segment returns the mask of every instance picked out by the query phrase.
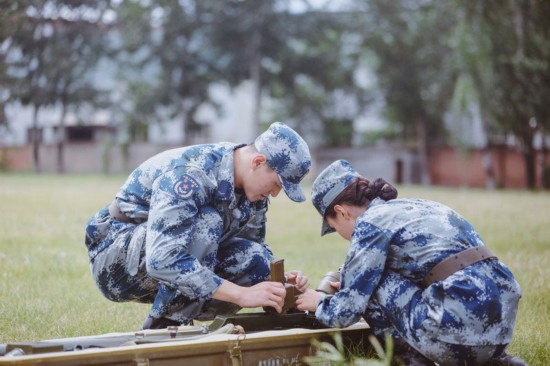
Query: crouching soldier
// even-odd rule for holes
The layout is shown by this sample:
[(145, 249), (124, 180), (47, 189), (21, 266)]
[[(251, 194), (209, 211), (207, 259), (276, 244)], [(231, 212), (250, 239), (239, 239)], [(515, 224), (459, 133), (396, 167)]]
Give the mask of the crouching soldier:
[[(132, 173), (118, 192), (113, 202), (96, 213), (87, 223), (85, 243), (88, 249), (92, 275), (99, 289), (106, 298), (116, 302), (131, 301), (152, 303), (152, 308), (142, 327), (146, 329), (191, 323), (193, 319), (211, 319), (218, 313), (235, 313), (241, 308), (268, 306), (281, 311), (286, 291), (283, 284), (269, 281), (272, 251), (264, 241), (269, 197), (276, 197), (282, 189), (292, 201), (301, 202), (306, 199), (299, 184), (310, 168), (311, 162), (308, 146), (296, 132), (284, 124), (276, 122), (257, 138), (253, 144), (218, 143), (192, 146), (166, 151), (147, 160)], [(297, 270), (287, 273), (288, 281), (303, 291), (309, 286), (308, 279)]]
[(297, 303), (299, 310), (312, 310), (321, 322), (331, 327), (346, 327), (364, 317), (376, 334), (382, 336), (387, 333), (393, 336), (396, 355), (408, 365), (470, 365), (490, 364), (524, 365), (523, 361), (504, 352), (512, 338), (521, 291), (510, 270), (491, 253), (473, 227), (455, 211), (437, 202), (418, 199), (397, 199), (397, 190), (382, 179), (370, 181), (363, 177), (346, 161), (339, 160), (327, 167), (315, 180), (312, 189), (312, 202), (322, 217), (322, 235), (336, 231), (350, 243), (349, 252), (342, 268), (339, 289), (334, 295), (326, 295), (310, 290), (299, 296)]

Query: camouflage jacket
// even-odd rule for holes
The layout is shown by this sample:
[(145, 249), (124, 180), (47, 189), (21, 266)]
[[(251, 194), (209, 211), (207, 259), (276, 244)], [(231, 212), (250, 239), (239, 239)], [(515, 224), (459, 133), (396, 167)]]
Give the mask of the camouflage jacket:
[[(233, 237), (238, 237), (264, 244), (266, 214), (268, 207), (268, 199), (252, 202), (248, 201), (245, 195), (235, 195), (234, 178), (233, 153), (236, 148), (243, 146), (231, 143), (217, 143), (191, 146), (165, 151), (147, 160), (134, 170), (116, 195), (116, 202), (120, 210), (135, 224), (147, 224), (146, 243), (147, 262), (154, 270), (158, 280), (176, 284), (183, 293), (199, 297), (207, 297), (222, 283), (222, 279), (200, 263), (191, 253), (194, 246), (205, 244), (191, 241), (191, 234), (196, 222), (196, 218), (201, 207), (208, 206), (215, 208), (223, 220), (222, 232), (211, 233), (213, 238), (219, 238), (223, 241)], [(93, 232), (87, 231), (87, 243), (91, 260), (102, 250), (113, 242), (106, 230)]]
[[(348, 255), (341, 270), (341, 289), (333, 296), (324, 296), (317, 307), (316, 315), (324, 323), (330, 326), (346, 327), (363, 316), (368, 319), (367, 307), (370, 301), (377, 301), (377, 287), (389, 270), (398, 273), (404, 280), (400, 283), (392, 283), (392, 290), (400, 309), (385, 309), (386, 313), (396, 312), (400, 314), (394, 324), (397, 329), (417, 329), (421, 327), (435, 339), (457, 344), (507, 344), (511, 340), (520, 293), (520, 289), (512, 274), (506, 266), (496, 259), (482, 261), (456, 272), (444, 280), (423, 288), (421, 282), (431, 268), (450, 255), (472, 247), (484, 245), (480, 236), (466, 220), (450, 208), (435, 202), (417, 199), (398, 199), (387, 201), (377, 198), (371, 202), (368, 208), (357, 220), (352, 236)], [(414, 299), (405, 294), (414, 294)]]

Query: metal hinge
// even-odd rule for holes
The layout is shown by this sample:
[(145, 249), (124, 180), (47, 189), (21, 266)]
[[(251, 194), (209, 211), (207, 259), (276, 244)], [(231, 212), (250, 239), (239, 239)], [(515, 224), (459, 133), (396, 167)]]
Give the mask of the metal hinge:
[(241, 339), (241, 334), (237, 339), (237, 341), (229, 350), (231, 362), (232, 366), (241, 366), (243, 365), (242, 358), (242, 354), (240, 344), (241, 340), (245, 338), (245, 334)]

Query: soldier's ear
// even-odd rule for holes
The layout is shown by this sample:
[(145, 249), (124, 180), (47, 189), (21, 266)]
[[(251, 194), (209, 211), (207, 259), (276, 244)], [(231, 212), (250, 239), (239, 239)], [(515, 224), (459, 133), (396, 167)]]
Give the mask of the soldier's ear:
[(265, 155), (261, 154), (257, 153), (259, 154), (255, 154), (252, 159), (252, 169), (254, 170), (256, 169), (267, 162), (267, 159)]
[(334, 211), (335, 211), (337, 216), (340, 215), (343, 219), (348, 220), (351, 218), (352, 218), (352, 214), (348, 205), (335, 205), (334, 207)]
[(334, 210), (336, 214), (336, 216), (339, 216), (346, 217), (347, 213), (347, 211), (344, 206), (340, 205), (335, 205), (334, 208)]

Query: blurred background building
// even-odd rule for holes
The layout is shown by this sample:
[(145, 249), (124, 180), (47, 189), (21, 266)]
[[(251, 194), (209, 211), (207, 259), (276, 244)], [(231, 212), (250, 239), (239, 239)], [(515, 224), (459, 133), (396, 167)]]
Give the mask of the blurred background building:
[(339, 1), (309, 0), (221, 1), (99, 0), (91, 3), (66, 0), (17, 1), (0, 4), (0, 170), (45, 173), (126, 173), (152, 155), (166, 149), (198, 143), (223, 141), (250, 142), (273, 121), (284, 121), (304, 136), (313, 151), (314, 169), (310, 178), (335, 159), (346, 158), (368, 177), (381, 176), (401, 184), (434, 184), (496, 188), (549, 188), (550, 66), (550, 2), (542, 0), (509, 1), (505, 4), (411, 0), (355, 0)]

